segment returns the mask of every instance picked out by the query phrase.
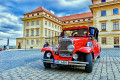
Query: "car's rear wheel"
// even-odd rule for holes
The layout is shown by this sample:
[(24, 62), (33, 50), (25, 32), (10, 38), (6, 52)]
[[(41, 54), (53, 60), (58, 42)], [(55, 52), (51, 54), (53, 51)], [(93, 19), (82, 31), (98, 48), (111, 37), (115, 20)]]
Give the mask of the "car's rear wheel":
[(98, 58), (100, 58), (100, 54), (99, 53)]
[[(43, 62), (45, 68), (51, 68), (51, 63), (49, 63)], [(43, 59), (51, 59), (47, 57), (47, 52), (45, 52), (44, 55)]]
[(86, 62), (90, 63), (88, 64), (87, 64), (85, 68), (86, 72), (90, 73), (91, 72), (92, 72), (93, 65), (92, 58), (92, 54), (90, 53), (88, 54), (86, 54)]

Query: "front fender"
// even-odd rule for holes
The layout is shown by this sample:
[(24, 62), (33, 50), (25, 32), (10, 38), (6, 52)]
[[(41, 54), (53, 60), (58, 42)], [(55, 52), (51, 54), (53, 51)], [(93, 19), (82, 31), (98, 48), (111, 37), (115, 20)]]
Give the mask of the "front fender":
[(78, 51), (85, 53), (92, 53), (93, 50), (92, 47), (81, 47)]
[(42, 48), (41, 52), (46, 51), (48, 51), (53, 52), (53, 51), (52, 47), (49, 46), (47, 47)]

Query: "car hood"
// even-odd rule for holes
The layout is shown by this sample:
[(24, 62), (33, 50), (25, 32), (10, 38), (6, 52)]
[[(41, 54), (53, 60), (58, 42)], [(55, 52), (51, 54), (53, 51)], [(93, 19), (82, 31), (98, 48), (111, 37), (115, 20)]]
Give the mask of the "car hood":
[(87, 40), (88, 42), (88, 37), (70, 37), (70, 39), (72, 39), (74, 43), (74, 45), (78, 45), (81, 46), (86, 45)]

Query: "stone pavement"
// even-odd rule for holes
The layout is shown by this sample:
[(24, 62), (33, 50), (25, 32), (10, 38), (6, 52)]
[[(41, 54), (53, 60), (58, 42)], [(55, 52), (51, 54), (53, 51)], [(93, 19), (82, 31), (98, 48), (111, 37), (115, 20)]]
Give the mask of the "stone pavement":
[(22, 66), (17, 67), (9, 70), (4, 71), (0, 73), (0, 80), (120, 80), (120, 49), (103, 49), (101, 53), (101, 58), (96, 60), (96, 61), (94, 62), (93, 69), (92, 73), (86, 73), (84, 70), (84, 68), (68, 68), (64, 66), (54, 66), (50, 69), (45, 69), (41, 61), (42, 60), (36, 60), (38, 61), (31, 62)]

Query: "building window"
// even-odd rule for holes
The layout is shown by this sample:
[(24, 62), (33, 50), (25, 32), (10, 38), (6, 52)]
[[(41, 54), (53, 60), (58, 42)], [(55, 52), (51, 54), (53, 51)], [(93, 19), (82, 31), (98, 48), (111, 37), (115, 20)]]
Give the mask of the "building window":
[(113, 10), (113, 14), (118, 14), (118, 8), (114, 9)]
[(36, 35), (39, 35), (39, 30), (36, 30)]
[(80, 20), (77, 21), (80, 22)]
[(119, 44), (119, 37), (114, 37), (114, 44)]
[(73, 22), (75, 22), (74, 20)]
[(49, 38), (51, 35), (51, 33), (49, 29)]
[(39, 25), (39, 20), (38, 21), (37, 19), (36, 24)]
[(39, 15), (39, 13), (36, 14)]
[(106, 31), (106, 23), (102, 23), (101, 25), (101, 29), (102, 31)]
[(106, 11), (104, 10), (105, 11), (101, 11), (101, 16), (106, 16)]
[(54, 28), (54, 24), (52, 24), (52, 28)]
[(51, 22), (49, 22), (49, 26), (51, 26)]
[(27, 26), (29, 26), (29, 22), (27, 22)]
[(34, 34), (34, 30), (31, 31), (31, 36), (35, 35)]
[(47, 29), (45, 29), (45, 36), (47, 36)]
[(52, 31), (52, 37), (54, 37), (54, 31)]
[(29, 40), (27, 40), (26, 44), (29, 45)]
[(106, 37), (105, 37), (103, 38), (102, 39), (102, 44), (106, 44)]
[(27, 31), (27, 36), (29, 36), (29, 31)]
[(64, 23), (66, 23), (65, 21)]
[(29, 15), (26, 16), (29, 17)]
[(31, 40), (31, 45), (35, 44), (34, 43), (34, 40)]
[(47, 21), (45, 21), (45, 25), (47, 25)]
[(33, 20), (31, 25), (34, 25), (34, 21)]
[(55, 25), (55, 30), (57, 27), (57, 25)]
[(102, 3), (106, 2), (106, 0), (101, 0)]
[(85, 21), (85, 19), (82, 20)]
[(34, 14), (31, 15), (34, 16)]
[(57, 32), (55, 32), (55, 36), (57, 36)]
[(39, 45), (39, 40), (36, 40), (36, 45)]
[(90, 20), (92, 19), (87, 19)]
[(70, 21), (67, 22), (70, 23)]
[(119, 30), (119, 23), (118, 22), (114, 22), (113, 24), (114, 30)]

